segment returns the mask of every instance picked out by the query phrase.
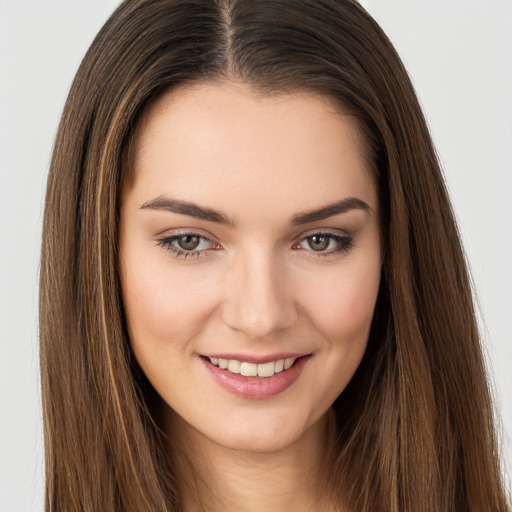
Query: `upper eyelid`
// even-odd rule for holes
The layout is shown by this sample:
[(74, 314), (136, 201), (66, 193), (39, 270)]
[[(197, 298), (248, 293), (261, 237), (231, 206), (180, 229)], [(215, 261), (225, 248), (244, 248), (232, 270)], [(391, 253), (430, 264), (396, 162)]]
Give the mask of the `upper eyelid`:
[[(212, 239), (199, 233), (193, 232), (184, 232), (180, 233), (174, 234), (167, 236), (165, 236), (158, 238), (158, 244), (160, 245), (167, 244), (171, 245), (175, 241), (182, 237), (189, 236), (196, 236), (202, 240), (214, 245), (219, 245), (221, 244)], [(194, 249), (189, 252), (202, 252), (203, 250)], [(184, 249), (179, 249), (185, 252), (188, 252)]]
[(313, 236), (318, 235), (322, 235), (327, 237), (334, 241), (342, 242), (341, 241), (353, 243), (354, 236), (346, 233), (342, 234), (331, 233), (323, 231), (316, 231), (301, 237), (297, 241), (294, 245), (296, 245)]
[(177, 238), (184, 236), (190, 235), (199, 237), (207, 240), (213, 243), (218, 243), (217, 238), (210, 233), (205, 231), (196, 228), (192, 229), (186, 229), (166, 230), (154, 236), (158, 241)]
[(184, 232), (158, 238), (156, 245), (166, 250), (175, 254), (175, 257), (179, 259), (180, 254), (185, 259), (189, 256), (197, 255), (197, 257), (206, 252), (209, 248), (204, 249), (200, 249), (194, 248), (189, 250), (181, 248), (173, 243), (180, 238), (188, 235), (197, 236), (201, 239), (206, 241), (211, 244), (215, 244), (215, 242), (204, 236), (197, 233), (191, 232)]
[(297, 241), (299, 241), (310, 236), (316, 235), (320, 235), (348, 237), (352, 237), (353, 233), (345, 230), (334, 228), (315, 228), (302, 232), (294, 238)]

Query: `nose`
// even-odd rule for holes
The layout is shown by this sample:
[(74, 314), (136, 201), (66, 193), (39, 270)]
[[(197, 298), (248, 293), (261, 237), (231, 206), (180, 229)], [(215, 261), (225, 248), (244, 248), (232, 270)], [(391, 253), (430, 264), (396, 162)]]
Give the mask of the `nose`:
[(297, 310), (294, 300), (293, 291), (285, 270), (271, 255), (254, 254), (232, 262), (225, 280), (225, 299), (222, 311), (223, 321), (231, 328), (244, 333), (248, 337), (254, 340), (264, 340), (279, 332), (292, 326), (297, 319)]

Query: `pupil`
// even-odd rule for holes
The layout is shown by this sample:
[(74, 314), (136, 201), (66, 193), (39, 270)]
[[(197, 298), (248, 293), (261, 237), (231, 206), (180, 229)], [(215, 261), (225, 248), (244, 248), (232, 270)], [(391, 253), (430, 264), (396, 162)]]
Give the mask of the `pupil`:
[(315, 235), (308, 237), (308, 243), (311, 248), (316, 251), (320, 251), (324, 250), (328, 247), (329, 243), (329, 238), (325, 236), (318, 235)]
[(192, 250), (196, 248), (199, 244), (200, 240), (198, 236), (190, 235), (186, 235), (178, 239), (178, 244), (182, 249), (187, 250)]

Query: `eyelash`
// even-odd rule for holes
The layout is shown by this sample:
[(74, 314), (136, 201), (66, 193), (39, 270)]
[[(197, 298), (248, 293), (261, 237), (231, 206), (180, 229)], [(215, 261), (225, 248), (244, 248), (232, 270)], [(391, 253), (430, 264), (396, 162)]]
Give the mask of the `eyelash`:
[(338, 243), (338, 248), (325, 251), (315, 251), (311, 248), (308, 252), (312, 252), (314, 256), (322, 257), (326, 257), (334, 254), (345, 253), (349, 251), (353, 247), (354, 243), (353, 236), (349, 235), (340, 235), (329, 233), (319, 231), (320, 232), (311, 233), (301, 239), (299, 243), (294, 245), (293, 248), (300, 247), (300, 243), (301, 244), (314, 237), (320, 237), (329, 239), (328, 246), (333, 242)]
[[(213, 250), (219, 250), (220, 246), (208, 238), (197, 233), (180, 233), (172, 236), (159, 239), (157, 245), (174, 254), (174, 258), (185, 259), (197, 259), (208, 249), (195, 250), (197, 249), (188, 250), (180, 248), (174, 245), (175, 242), (186, 237), (195, 237), (199, 239), (199, 243), (208, 242), (219, 247)], [(301, 244), (314, 237), (321, 237), (329, 239), (328, 246), (333, 242), (337, 243), (340, 247), (326, 251), (314, 251), (312, 248), (307, 251), (318, 257), (325, 257), (340, 253), (346, 253), (353, 247), (354, 243), (353, 236), (349, 235), (340, 235), (318, 231), (304, 236), (299, 242), (293, 245), (293, 249), (299, 250)]]
[(206, 242), (213, 244), (215, 244), (213, 241), (204, 236), (200, 235), (197, 233), (189, 232), (191, 233), (180, 233), (172, 236), (159, 239), (157, 245), (165, 249), (174, 254), (174, 257), (181, 259), (197, 259), (206, 250), (195, 250), (197, 249), (188, 250), (180, 248), (172, 244), (175, 242), (186, 237), (195, 237), (199, 239), (199, 243)]

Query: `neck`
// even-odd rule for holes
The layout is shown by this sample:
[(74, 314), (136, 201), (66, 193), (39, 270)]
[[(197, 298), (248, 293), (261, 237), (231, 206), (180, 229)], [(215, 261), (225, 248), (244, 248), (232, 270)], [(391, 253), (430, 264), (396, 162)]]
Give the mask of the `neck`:
[(217, 444), (190, 427), (186, 428), (182, 419), (174, 415), (165, 423), (175, 432), (179, 432), (180, 443), (171, 447), (174, 454), (173, 461), (180, 478), (179, 484), (185, 512), (229, 512), (233, 511), (258, 512), (271, 510), (275, 512), (329, 511), (333, 510), (325, 484), (331, 464), (327, 454), (332, 453), (332, 422), (327, 415), (290, 446), (271, 453), (259, 453), (234, 450)]

